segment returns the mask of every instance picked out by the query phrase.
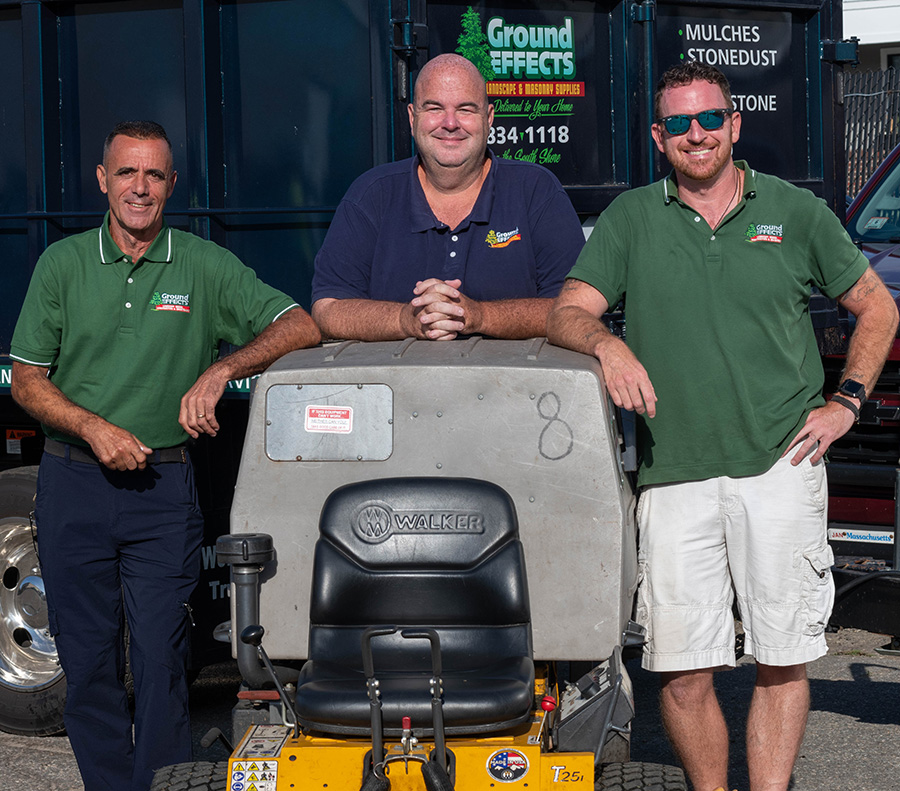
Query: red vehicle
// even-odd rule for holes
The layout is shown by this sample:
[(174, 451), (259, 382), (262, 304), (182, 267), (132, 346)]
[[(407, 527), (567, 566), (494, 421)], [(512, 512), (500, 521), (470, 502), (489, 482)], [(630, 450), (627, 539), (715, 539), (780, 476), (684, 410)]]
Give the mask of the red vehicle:
[[(900, 653), (900, 546), (896, 538), (900, 512), (900, 337), (895, 342), (877, 384), (862, 409), (859, 423), (831, 447), (828, 454), (829, 506), (829, 538), (835, 553), (834, 575), (838, 590), (832, 623), (892, 635), (891, 643), (884, 649)], [(900, 145), (893, 150), (850, 205), (845, 226), (900, 304)], [(843, 354), (824, 354), (826, 376), (825, 393), (833, 393), (837, 388), (844, 363)], [(843, 320), (844, 335), (852, 334), (853, 316)]]

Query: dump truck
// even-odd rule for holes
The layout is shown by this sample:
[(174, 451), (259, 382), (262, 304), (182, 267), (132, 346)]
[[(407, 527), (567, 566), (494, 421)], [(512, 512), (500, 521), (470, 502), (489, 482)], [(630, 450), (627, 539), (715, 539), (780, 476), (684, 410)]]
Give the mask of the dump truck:
[[(412, 154), (406, 110), (418, 70), (434, 54), (458, 51), (480, 65), (496, 115), (489, 143), (497, 156), (540, 162), (559, 176), (589, 233), (593, 221), (619, 193), (658, 178), (666, 171), (649, 137), (655, 81), (665, 68), (685, 58), (717, 65), (728, 75), (744, 125), (738, 155), (821, 196), (840, 214), (844, 197), (842, 67), (855, 58), (855, 44), (841, 38), (841, 2), (598, 2), (588, 1), (459, 3), (431, 0), (250, 1), (115, 0), (97, 3), (6, 2), (0, 12), (0, 58), (5, 80), (0, 218), (5, 307), (0, 313), (0, 355), (6, 354), (31, 271), (47, 244), (97, 225), (106, 208), (93, 176), (107, 130), (123, 118), (154, 118), (169, 130), (180, 180), (166, 211), (171, 224), (227, 246), (269, 282), (308, 305), (313, 260), (344, 190), (366, 168)], [(266, 692), (268, 699), (244, 699), (234, 714), (240, 728), (288, 728), (297, 740), (303, 723), (289, 722), (299, 686), (270, 681), (259, 651), (293, 662), (312, 659), (313, 561), (321, 538), (322, 515), (363, 508), (355, 524), (388, 536), (372, 548), (429, 546), (427, 538), (482, 542), (461, 564), (500, 550), (521, 554), (519, 624), (526, 624), (536, 684), (557, 706), (515, 715), (528, 747), (509, 746), (496, 761), (516, 763), (515, 750), (555, 782), (594, 782), (586, 767), (628, 764), (629, 688), (620, 655), (640, 641), (630, 622), (635, 579), (628, 426), (610, 411), (596, 364), (535, 339), (525, 345), (465, 338), (436, 351), (420, 345), (323, 347), (287, 357), (257, 381), (232, 382), (217, 413), (224, 430), (192, 447), (207, 529), (201, 581), (194, 598), (193, 667), (236, 654), (246, 674), (246, 692)], [(0, 632), (0, 730), (37, 735), (61, 732), (65, 684), (49, 629), (31, 511), (42, 432), (9, 397), (10, 360), (0, 356)], [(420, 670), (438, 627), (418, 626), (370, 638), (376, 679), (385, 658), (411, 651)], [(582, 739), (566, 720), (604, 700), (609, 717)], [(398, 444), (449, 437), (455, 456), (399, 454)], [(276, 470), (287, 491), (253, 499), (253, 476)], [(366, 505), (370, 480), (395, 480), (398, 499)], [(545, 762), (541, 749), (569, 744), (580, 767)], [(507, 528), (500, 539), (475, 518), (486, 508), (502, 510)], [(574, 492), (567, 471), (577, 457), (595, 466)], [(308, 424), (346, 429), (308, 432), (306, 407), (321, 407)], [(427, 532), (447, 519), (460, 533)], [(446, 736), (456, 728), (448, 690)], [(403, 505), (407, 483), (422, 502)], [(431, 720), (419, 742), (440, 730)]]

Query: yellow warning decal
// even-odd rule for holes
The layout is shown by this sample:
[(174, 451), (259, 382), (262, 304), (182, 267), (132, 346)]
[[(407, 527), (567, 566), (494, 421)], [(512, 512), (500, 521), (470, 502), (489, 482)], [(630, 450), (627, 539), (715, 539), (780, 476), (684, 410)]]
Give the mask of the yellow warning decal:
[(265, 761), (256, 760), (252, 761), (236, 761), (232, 763), (228, 791), (276, 791), (278, 763), (277, 761)]

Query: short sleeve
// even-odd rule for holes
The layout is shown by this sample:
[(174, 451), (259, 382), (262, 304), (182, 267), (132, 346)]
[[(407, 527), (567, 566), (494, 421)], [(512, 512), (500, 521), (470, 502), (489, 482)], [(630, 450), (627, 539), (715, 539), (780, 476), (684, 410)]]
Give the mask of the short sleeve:
[(60, 349), (62, 326), (62, 313), (58, 280), (55, 275), (52, 251), (45, 251), (38, 261), (30, 282), (19, 318), (14, 331), (9, 355), (17, 361), (29, 364), (49, 367), (55, 363)]
[(599, 291), (606, 300), (611, 309), (625, 296), (627, 269), (629, 254), (624, 240), (628, 238), (630, 223), (627, 212), (622, 210), (621, 199), (617, 199), (599, 217), (592, 232), (568, 277), (585, 282)]
[(556, 178), (548, 172), (548, 176), (552, 179), (550, 197), (534, 222), (532, 232), (535, 261), (537, 296), (552, 298), (557, 296), (569, 271), (575, 263), (585, 243), (582, 228), (569, 198)]
[(354, 203), (344, 198), (339, 205), (322, 247), (316, 257), (312, 285), (312, 302), (325, 298), (369, 298), (373, 261), (377, 235), (371, 223)]
[(260, 280), (252, 269), (243, 264), (234, 254), (224, 249), (217, 270), (217, 333), (220, 338), (235, 345), (243, 345), (254, 339), (272, 322), (285, 312), (298, 304), (289, 296)]

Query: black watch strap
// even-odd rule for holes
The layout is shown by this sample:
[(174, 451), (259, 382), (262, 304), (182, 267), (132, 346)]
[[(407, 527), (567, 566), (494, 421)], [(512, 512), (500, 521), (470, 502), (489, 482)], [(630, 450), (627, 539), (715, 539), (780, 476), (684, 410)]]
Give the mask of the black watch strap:
[(831, 400), (843, 406), (851, 411), (854, 416), (855, 422), (859, 422), (860, 415), (859, 410), (853, 402), (846, 398), (840, 395), (833, 395)]

